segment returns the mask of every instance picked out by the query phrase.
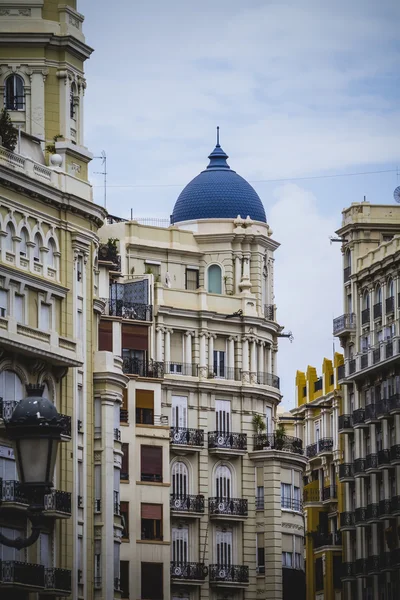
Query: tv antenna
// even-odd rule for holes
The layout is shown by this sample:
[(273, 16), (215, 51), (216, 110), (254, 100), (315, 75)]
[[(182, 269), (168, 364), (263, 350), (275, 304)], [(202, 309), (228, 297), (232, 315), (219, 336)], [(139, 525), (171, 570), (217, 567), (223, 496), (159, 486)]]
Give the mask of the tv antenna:
[(106, 154), (104, 150), (102, 150), (100, 156), (96, 156), (93, 158), (97, 159), (101, 159), (101, 161), (102, 171), (98, 172), (94, 172), (94, 174), (98, 174), (103, 175), (104, 181), (104, 208), (106, 208), (107, 202), (107, 159)]

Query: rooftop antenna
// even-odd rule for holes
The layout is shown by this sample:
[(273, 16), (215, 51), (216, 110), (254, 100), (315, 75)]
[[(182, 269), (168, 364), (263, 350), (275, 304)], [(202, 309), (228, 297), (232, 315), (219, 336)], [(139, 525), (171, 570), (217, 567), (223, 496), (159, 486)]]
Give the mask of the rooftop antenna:
[(107, 159), (106, 154), (104, 150), (103, 149), (100, 156), (96, 156), (93, 158), (97, 159), (101, 159), (102, 162), (101, 165), (103, 168), (103, 170), (99, 172), (94, 172), (94, 174), (99, 174), (103, 175), (104, 179), (104, 208), (106, 208), (107, 202)]
[(217, 144), (215, 144), (219, 147), (220, 146), (219, 137), (219, 129), (220, 129), (218, 125), (217, 128)]

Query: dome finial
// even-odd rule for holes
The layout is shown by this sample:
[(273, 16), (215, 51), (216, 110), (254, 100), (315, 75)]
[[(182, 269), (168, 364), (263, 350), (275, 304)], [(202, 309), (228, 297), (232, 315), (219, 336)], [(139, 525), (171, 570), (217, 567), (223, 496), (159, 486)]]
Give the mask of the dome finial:
[(217, 139), (216, 146), (219, 147), (220, 147), (219, 136), (219, 129), (220, 129), (218, 125), (217, 128)]

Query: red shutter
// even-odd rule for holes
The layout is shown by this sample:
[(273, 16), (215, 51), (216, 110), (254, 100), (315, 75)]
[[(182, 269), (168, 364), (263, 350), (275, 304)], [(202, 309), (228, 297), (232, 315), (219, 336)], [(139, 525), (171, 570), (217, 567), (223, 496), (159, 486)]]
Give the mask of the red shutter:
[(141, 507), (141, 518), (144, 519), (148, 519), (161, 520), (162, 518), (162, 505), (160, 504), (143, 504), (142, 502)]
[(141, 472), (150, 475), (158, 475), (162, 478), (162, 448), (158, 446), (145, 446), (141, 445)]
[(112, 321), (107, 321), (101, 320), (99, 324), (99, 339), (98, 343), (99, 347), (99, 351), (106, 351), (113, 352), (112, 329)]
[(122, 452), (123, 454), (121, 462), (121, 475), (123, 474), (125, 477), (125, 479), (129, 479), (129, 444), (123, 442), (122, 447)]
[(135, 325), (123, 323), (122, 326), (122, 350), (141, 350), (148, 351), (148, 328), (144, 326)]

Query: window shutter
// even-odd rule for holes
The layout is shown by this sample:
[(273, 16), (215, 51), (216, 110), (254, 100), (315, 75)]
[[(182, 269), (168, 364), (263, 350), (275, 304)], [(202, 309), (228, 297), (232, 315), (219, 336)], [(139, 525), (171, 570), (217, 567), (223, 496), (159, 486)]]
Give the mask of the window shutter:
[(136, 408), (141, 408), (154, 409), (154, 391), (148, 390), (136, 389)]
[(123, 452), (121, 463), (121, 479), (129, 479), (129, 444), (123, 442), (122, 447), (122, 454)]
[(141, 445), (141, 472), (146, 474), (153, 475), (160, 475), (162, 478), (162, 448), (158, 446), (145, 446)]
[(105, 321), (101, 320), (99, 326), (99, 351), (106, 351), (113, 352), (112, 327), (112, 321)]
[(263, 467), (256, 467), (256, 475), (257, 487), (263, 487), (264, 483), (263, 474)]
[(144, 519), (148, 519), (161, 520), (162, 518), (162, 505), (160, 504), (146, 504), (142, 503), (141, 506), (141, 518)]
[(127, 350), (139, 350), (148, 351), (148, 328), (145, 326), (134, 325), (123, 323), (122, 326), (122, 349)]

